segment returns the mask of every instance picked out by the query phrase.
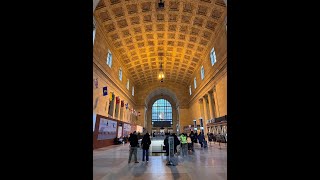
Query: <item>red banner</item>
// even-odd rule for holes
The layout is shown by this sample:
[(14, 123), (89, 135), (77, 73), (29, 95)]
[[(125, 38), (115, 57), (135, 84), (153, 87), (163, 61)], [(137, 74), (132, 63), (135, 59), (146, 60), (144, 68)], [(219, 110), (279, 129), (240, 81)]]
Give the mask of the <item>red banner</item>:
[(120, 103), (120, 99), (118, 95), (116, 98), (116, 104), (119, 104)]
[(121, 107), (124, 107), (124, 100), (122, 100), (121, 103)]

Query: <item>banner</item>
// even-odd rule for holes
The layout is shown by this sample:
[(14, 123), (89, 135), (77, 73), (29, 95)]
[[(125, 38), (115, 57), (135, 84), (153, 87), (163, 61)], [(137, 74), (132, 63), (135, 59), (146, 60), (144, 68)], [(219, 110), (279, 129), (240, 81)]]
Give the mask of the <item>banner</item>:
[(115, 138), (117, 134), (116, 135), (117, 121), (115, 121), (103, 118), (100, 118), (99, 130), (98, 135), (98, 140), (113, 139)]
[(109, 100), (112, 101), (113, 92), (110, 92), (109, 96)]
[(120, 97), (118, 95), (116, 98), (116, 104), (119, 104), (120, 102)]
[(128, 108), (128, 103), (125, 104), (126, 108), (127, 110)]
[(109, 95), (108, 94), (107, 87), (103, 87), (103, 96)]
[(124, 107), (124, 100), (121, 100), (121, 107)]

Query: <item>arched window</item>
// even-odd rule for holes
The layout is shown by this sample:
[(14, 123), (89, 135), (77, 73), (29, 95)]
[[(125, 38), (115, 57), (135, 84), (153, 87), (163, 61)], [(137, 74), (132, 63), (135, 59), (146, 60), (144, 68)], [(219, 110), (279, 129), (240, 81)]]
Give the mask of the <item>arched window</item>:
[(201, 78), (203, 81), (204, 77), (204, 68), (202, 64), (201, 69)]
[(112, 54), (110, 50), (108, 50), (107, 59), (107, 64), (111, 69), (112, 63)]
[(197, 86), (196, 77), (194, 79), (194, 88), (195, 90)]
[(94, 43), (96, 31), (95, 25), (93, 23), (93, 45)]
[(119, 78), (121, 82), (122, 80), (122, 68), (120, 66), (119, 73)]
[[(161, 124), (156, 126), (160, 127), (158, 126), (167, 127), (168, 124), (170, 127), (172, 124), (172, 108), (171, 103), (164, 99), (159, 99), (153, 104), (152, 109), (152, 123), (155, 127), (157, 123), (158, 125), (159, 123)], [(160, 123), (162, 120), (163, 123), (164, 121), (164, 124)], [(168, 123), (165, 123), (166, 121)], [(169, 124), (170, 121), (170, 125)]]
[(189, 94), (191, 95), (192, 94), (191, 85), (189, 87)]
[(214, 48), (213, 47), (210, 53), (211, 62), (212, 66), (215, 64), (216, 60), (216, 56)]
[(134, 86), (132, 86), (132, 96), (134, 96)]
[(127, 81), (126, 87), (129, 91), (129, 78)]

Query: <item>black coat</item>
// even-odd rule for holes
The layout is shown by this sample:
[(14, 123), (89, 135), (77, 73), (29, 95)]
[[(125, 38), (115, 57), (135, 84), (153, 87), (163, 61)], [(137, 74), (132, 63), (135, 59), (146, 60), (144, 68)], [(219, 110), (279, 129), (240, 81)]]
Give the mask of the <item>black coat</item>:
[(142, 146), (142, 149), (147, 150), (148, 150), (151, 143), (151, 141), (149, 135), (144, 135), (141, 142)]
[(138, 138), (136, 134), (132, 134), (129, 138), (130, 143), (131, 147), (137, 147), (138, 145)]

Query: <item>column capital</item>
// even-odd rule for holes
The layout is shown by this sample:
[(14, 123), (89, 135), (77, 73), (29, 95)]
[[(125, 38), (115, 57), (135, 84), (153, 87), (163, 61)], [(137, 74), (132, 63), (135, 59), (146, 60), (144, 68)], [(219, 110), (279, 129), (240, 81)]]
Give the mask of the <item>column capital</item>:
[(213, 90), (214, 93), (216, 90), (216, 85), (214, 85)]

